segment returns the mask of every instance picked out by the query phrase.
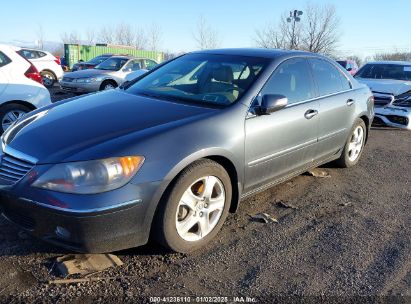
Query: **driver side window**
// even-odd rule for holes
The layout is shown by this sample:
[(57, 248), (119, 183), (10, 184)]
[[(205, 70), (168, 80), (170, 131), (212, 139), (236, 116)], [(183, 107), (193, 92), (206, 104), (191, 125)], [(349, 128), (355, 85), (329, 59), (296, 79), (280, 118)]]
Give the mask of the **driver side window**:
[(293, 58), (285, 61), (279, 65), (261, 91), (261, 95), (270, 94), (277, 94), (284, 95), (288, 100), (288, 104), (292, 104), (298, 102), (314, 98), (314, 91), (309, 64), (305, 58)]

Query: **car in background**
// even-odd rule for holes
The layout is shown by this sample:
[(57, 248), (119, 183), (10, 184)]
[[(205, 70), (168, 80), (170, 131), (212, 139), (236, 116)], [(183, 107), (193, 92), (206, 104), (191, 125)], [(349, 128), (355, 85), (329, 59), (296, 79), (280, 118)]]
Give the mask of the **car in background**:
[(411, 130), (411, 62), (397, 61), (382, 61), (380, 62), (370, 62), (366, 64), (358, 71), (354, 77), (360, 82), (369, 86), (374, 95), (375, 113), (375, 122), (389, 126), (404, 129)]
[(128, 74), (125, 78), (124, 82), (128, 82), (133, 80), (143, 75), (149, 71), (150, 70), (145, 69), (141, 69), (136, 71), (135, 71)]
[(42, 85), (42, 78), (34, 65), (16, 52), (16, 48), (11, 46), (0, 44), (0, 133), (1, 134), (12, 124), (27, 113), (38, 108), (51, 104), (49, 91)]
[(98, 65), (93, 69), (83, 70), (74, 72), (66, 73), (60, 83), (62, 90), (69, 91), (75, 93), (87, 93), (116, 88), (124, 82), (127, 75), (132, 72), (138, 71), (142, 69), (150, 69), (158, 64), (154, 60), (143, 58), (137, 58), (130, 56), (113, 56)]
[(74, 71), (89, 69), (91, 69), (93, 68), (104, 61), (113, 56), (113, 54), (105, 54), (98, 56), (88, 61), (84, 62), (79, 62), (74, 64), (71, 70), (71, 71), (75, 72)]
[[(187, 253), (202, 248), (216, 236), (229, 213), (237, 210), (241, 200), (322, 164), (335, 160), (340, 167), (353, 167), (360, 160), (373, 117), (372, 95), (367, 86), (360, 84), (335, 62), (321, 55), (297, 51), (256, 49), (230, 49), (194, 52), (174, 59), (120, 89), (101, 92), (71, 99), (37, 111), (22, 119), (3, 135), (3, 152), (6, 158), (24, 164), (24, 170), (14, 171), (18, 175), (11, 179), (0, 177), (0, 209), (5, 217), (26, 231), (44, 240), (76, 251), (91, 252), (109, 252), (146, 244), (150, 236), (174, 251)], [(8, 162), (0, 164), (0, 172)]]
[(30, 61), (36, 68), (39, 72), (43, 79), (43, 83), (47, 88), (51, 88), (54, 84), (56, 82), (62, 78), (64, 73), (63, 69), (61, 65), (60, 59), (56, 57), (49, 52), (41, 50), (32, 49), (26, 48), (16, 48), (18, 53)]
[(353, 60), (337, 60), (337, 62), (349, 72), (352, 76), (355, 75), (358, 70), (358, 66), (356, 62)]

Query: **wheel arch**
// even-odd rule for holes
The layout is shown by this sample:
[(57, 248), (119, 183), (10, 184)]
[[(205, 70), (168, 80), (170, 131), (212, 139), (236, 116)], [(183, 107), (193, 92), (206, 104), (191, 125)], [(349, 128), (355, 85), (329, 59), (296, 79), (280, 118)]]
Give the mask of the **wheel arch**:
[(20, 100), (11, 100), (13, 101), (8, 101), (4, 103), (1, 104), (0, 107), (4, 107), (4, 106), (12, 104), (16, 104), (28, 107), (31, 111), (38, 109), (32, 104), (26, 101)]
[(359, 117), (359, 119), (363, 120), (366, 126), (366, 140), (365, 138), (366, 143), (367, 143), (369, 135), (370, 125), (370, 120), (367, 115), (364, 114)]
[(44, 69), (39, 72), (40, 74), (44, 72), (48, 72), (52, 74), (53, 74), (53, 77), (54, 75), (56, 82), (57, 80), (57, 76), (52, 70), (45, 68), (47, 69)]
[(185, 168), (186, 168), (195, 162), (205, 158), (216, 162), (222, 166), (228, 173), (231, 181), (232, 189), (232, 199), (230, 203), (230, 213), (234, 213), (238, 210), (241, 195), (242, 185), (242, 178), (237, 168), (236, 163), (232, 157), (225, 153), (210, 153), (205, 154), (199, 150), (198, 152), (185, 158), (172, 168), (164, 179), (166, 181), (160, 188), (159, 193), (155, 195), (157, 203), (151, 212), (152, 216), (147, 218), (152, 219), (150, 225), (150, 231), (153, 232), (153, 226), (156, 222), (156, 216), (158, 212), (160, 204), (164, 203), (167, 196), (169, 194), (177, 179)]

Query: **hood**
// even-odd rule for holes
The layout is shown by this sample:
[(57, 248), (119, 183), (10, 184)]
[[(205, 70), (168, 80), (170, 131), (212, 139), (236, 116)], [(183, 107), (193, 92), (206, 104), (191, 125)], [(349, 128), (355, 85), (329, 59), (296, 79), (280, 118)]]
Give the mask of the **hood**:
[(356, 78), (357, 80), (358, 81), (369, 86), (370, 90), (374, 92), (393, 94), (394, 96), (402, 94), (411, 90), (411, 81), (396, 80), (386, 79), (374, 79)]
[(85, 70), (81, 70), (73, 72), (66, 73), (64, 76), (64, 78), (84, 78), (96, 76), (115, 72), (117, 71), (101, 70), (91, 69), (87, 69)]
[[(73, 157), (87, 149), (92, 149), (101, 144), (129, 135), (138, 135), (149, 129), (153, 132), (156, 128), (166, 131), (168, 126), (202, 117), (217, 111), (216, 109), (195, 106), (148, 98), (130, 94), (121, 90), (111, 90), (83, 97), (47, 108), (42, 111), (36, 111), (21, 121), (5, 135), (6, 146), (37, 159), (39, 164), (57, 163)], [(79, 161), (88, 159), (74, 159)]]

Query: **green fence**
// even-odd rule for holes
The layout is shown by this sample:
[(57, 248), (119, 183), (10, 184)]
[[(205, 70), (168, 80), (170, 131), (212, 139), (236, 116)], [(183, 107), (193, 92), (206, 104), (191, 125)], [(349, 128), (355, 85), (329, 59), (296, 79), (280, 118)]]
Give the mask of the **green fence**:
[(158, 62), (163, 62), (164, 54), (160, 52), (140, 50), (132, 47), (123, 46), (105, 45), (98, 45), (94, 46), (88, 45), (68, 44), (64, 44), (64, 52), (67, 64), (70, 68), (76, 63), (80, 60), (87, 61), (97, 56), (104, 54), (112, 54), (131, 55), (137, 57), (142, 57), (146, 58), (153, 59)]

